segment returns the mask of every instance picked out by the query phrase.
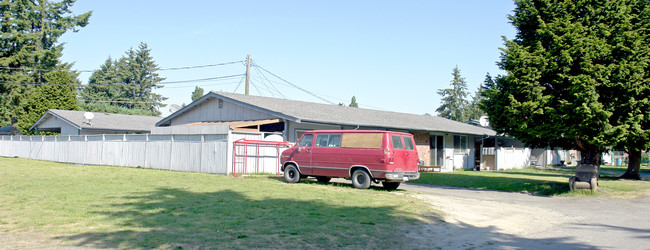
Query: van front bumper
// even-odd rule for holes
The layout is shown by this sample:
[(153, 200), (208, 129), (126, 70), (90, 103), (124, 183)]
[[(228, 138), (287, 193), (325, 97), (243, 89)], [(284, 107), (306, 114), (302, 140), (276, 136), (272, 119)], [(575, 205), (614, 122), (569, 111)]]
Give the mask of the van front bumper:
[(419, 179), (421, 173), (417, 172), (387, 172), (385, 175), (385, 179), (386, 181), (395, 182), (399, 182), (413, 180)]

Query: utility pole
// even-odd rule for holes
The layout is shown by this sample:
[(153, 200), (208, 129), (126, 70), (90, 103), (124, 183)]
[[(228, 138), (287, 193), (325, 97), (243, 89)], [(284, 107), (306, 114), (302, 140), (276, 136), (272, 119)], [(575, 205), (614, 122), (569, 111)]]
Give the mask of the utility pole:
[(246, 72), (245, 90), (245, 95), (249, 95), (249, 91), (250, 75), (250, 64), (251, 58), (250, 54), (247, 55)]

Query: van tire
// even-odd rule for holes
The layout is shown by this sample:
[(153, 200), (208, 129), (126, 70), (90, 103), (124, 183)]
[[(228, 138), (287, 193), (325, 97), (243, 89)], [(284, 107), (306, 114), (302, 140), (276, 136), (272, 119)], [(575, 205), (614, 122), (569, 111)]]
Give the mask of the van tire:
[(330, 177), (318, 176), (316, 177), (317, 181), (324, 183), (329, 183), (331, 179)]
[(400, 186), (401, 182), (384, 182), (386, 181), (382, 182), (382, 186), (387, 190), (395, 190)]
[(287, 183), (296, 183), (301, 179), (301, 175), (295, 165), (289, 164), (291, 165), (287, 165), (284, 170), (284, 178)]
[(364, 189), (368, 189), (370, 186), (372, 181), (370, 176), (366, 170), (362, 169), (358, 169), (353, 172), (353, 173), (351, 177), (352, 183), (355, 188)]

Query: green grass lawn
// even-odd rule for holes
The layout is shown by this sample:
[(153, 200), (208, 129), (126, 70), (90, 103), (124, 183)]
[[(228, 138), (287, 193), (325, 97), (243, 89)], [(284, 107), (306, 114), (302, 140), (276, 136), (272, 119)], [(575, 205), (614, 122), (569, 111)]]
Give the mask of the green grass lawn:
[(463, 187), (470, 188), (495, 190), (511, 192), (523, 192), (540, 195), (565, 195), (569, 196), (582, 195), (592, 195), (608, 197), (630, 198), (642, 196), (650, 196), (650, 181), (641, 181), (621, 180), (615, 179), (619, 175), (602, 173), (601, 178), (598, 183), (600, 191), (596, 194), (581, 192), (570, 192), (568, 182), (569, 177), (574, 175), (575, 171), (567, 170), (527, 168), (522, 169), (505, 171), (484, 171), (462, 170), (453, 172), (431, 173), (422, 173), (420, 179), (411, 182), (443, 186)]
[(295, 184), (285, 184), (280, 178), (266, 177), (236, 178), (215, 175), (105, 166), (84, 166), (11, 158), (0, 158), (0, 229), (4, 232), (35, 232), (77, 246), (96, 248), (327, 248), (400, 248), (406, 246), (407, 240), (404, 235), (436, 214), (427, 205), (398, 191), (390, 192), (378, 188), (360, 190), (344, 184), (324, 185), (308, 181)]

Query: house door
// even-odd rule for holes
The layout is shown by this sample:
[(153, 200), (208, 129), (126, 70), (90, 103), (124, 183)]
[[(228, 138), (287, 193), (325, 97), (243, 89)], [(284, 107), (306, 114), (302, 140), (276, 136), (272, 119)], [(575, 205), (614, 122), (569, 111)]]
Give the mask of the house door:
[(433, 135), (431, 136), (430, 137), (430, 165), (433, 166), (444, 166), (444, 137), (442, 136)]

